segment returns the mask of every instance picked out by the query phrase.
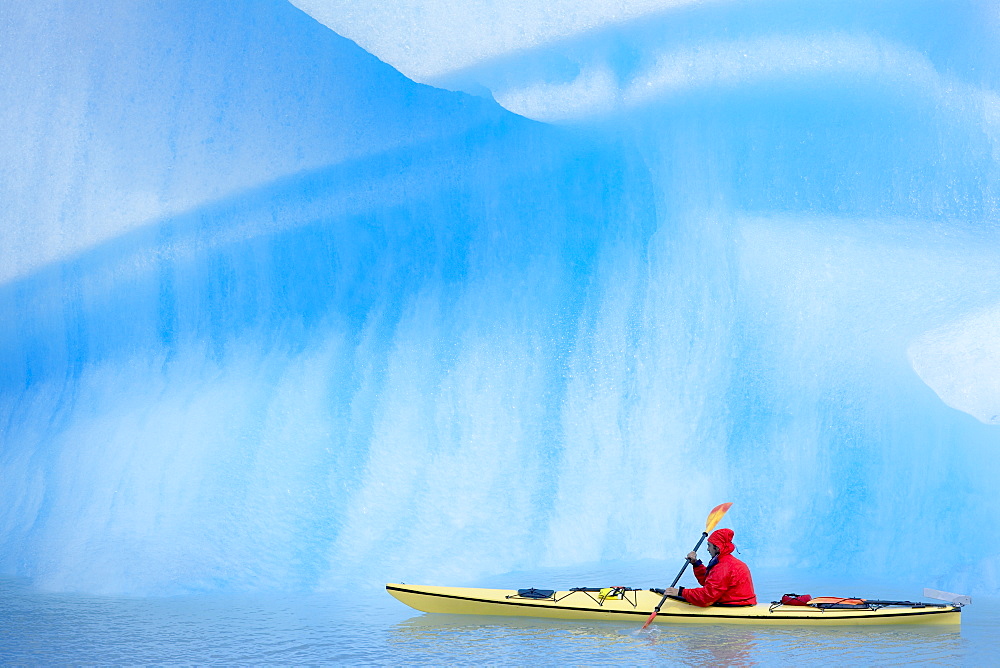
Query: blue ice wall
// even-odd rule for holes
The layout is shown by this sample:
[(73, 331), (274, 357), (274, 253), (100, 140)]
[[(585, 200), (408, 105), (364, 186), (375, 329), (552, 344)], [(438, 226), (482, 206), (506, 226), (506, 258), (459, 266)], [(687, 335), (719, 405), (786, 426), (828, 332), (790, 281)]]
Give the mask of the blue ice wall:
[[(701, 5), (591, 32), (455, 74), (451, 86), (491, 94), (527, 119), (485, 98), (418, 85), (283, 1), (131, 3), (54, 3), (0, 9), (4, 84), (0, 197), (4, 254), (0, 292), (0, 569), (54, 589), (153, 594), (208, 590), (317, 589), (390, 580), (459, 582), (514, 569), (683, 554), (712, 506), (728, 499), (742, 552), (753, 564), (873, 573), (953, 590), (1000, 591), (1000, 531), (993, 522), (1000, 405), (988, 371), (1000, 356), (996, 54), (979, 4), (886, 5), (885, 12), (791, 11), (787, 3)], [(583, 99), (572, 83), (592, 71), (610, 73), (611, 86)]]

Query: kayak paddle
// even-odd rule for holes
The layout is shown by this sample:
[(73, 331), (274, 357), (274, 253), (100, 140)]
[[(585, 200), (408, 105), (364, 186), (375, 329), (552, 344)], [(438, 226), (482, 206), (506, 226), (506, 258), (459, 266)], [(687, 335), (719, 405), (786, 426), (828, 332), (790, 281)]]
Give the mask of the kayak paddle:
[[(710, 512), (706, 521), (706, 528), (693, 551), (697, 552), (700, 547), (709, 534), (719, 522), (734, 503), (731, 502), (718, 505)], [(661, 607), (668, 597), (665, 593), (641, 629), (645, 630), (653, 621), (659, 612)], [(680, 571), (674, 579), (670, 587), (675, 587), (690, 562), (686, 559)]]

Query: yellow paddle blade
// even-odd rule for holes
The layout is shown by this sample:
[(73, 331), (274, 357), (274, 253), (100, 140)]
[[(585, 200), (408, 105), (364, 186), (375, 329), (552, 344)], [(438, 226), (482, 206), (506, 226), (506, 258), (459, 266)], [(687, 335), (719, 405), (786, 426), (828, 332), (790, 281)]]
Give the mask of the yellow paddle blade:
[(710, 512), (706, 522), (706, 533), (711, 532), (720, 521), (725, 514), (726, 514), (733, 504), (731, 501), (727, 503), (724, 503), (717, 506)]

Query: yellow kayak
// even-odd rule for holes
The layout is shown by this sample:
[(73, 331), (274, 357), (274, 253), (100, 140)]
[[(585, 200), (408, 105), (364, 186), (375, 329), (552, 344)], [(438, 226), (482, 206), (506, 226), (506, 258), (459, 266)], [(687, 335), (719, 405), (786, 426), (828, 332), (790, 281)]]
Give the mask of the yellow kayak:
[[(416, 610), (431, 613), (520, 616), (575, 620), (595, 620), (643, 623), (661, 599), (661, 595), (652, 591), (626, 588), (578, 588), (565, 591), (537, 590), (513, 590), (389, 584), (385, 587), (392, 596)], [(957, 605), (874, 601), (846, 608), (785, 605), (778, 603), (740, 607), (715, 606), (703, 608), (679, 600), (667, 599), (654, 621), (660, 624), (723, 624), (831, 626), (880, 625), (960, 625), (961, 607)]]

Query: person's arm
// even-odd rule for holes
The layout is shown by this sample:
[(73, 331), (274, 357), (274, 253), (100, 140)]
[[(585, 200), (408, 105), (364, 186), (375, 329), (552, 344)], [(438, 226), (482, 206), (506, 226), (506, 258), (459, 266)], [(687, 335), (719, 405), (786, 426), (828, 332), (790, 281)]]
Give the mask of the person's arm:
[[(701, 560), (697, 558), (697, 553), (693, 551), (686, 556), (688, 563), (692, 564), (695, 576), (700, 584), (704, 585), (707, 570)], [(664, 590), (664, 593), (669, 596), (679, 597), (683, 597), (684, 587), (671, 587)]]
[(696, 552), (692, 551), (686, 557), (687, 561), (692, 565), (694, 574), (698, 582), (703, 585), (705, 584), (705, 578), (707, 573), (707, 569), (700, 559), (698, 559)]
[(714, 567), (705, 580), (703, 587), (695, 588), (680, 588), (677, 594), (690, 603), (702, 607), (708, 607), (717, 602), (729, 589), (729, 573), (719, 564)]

